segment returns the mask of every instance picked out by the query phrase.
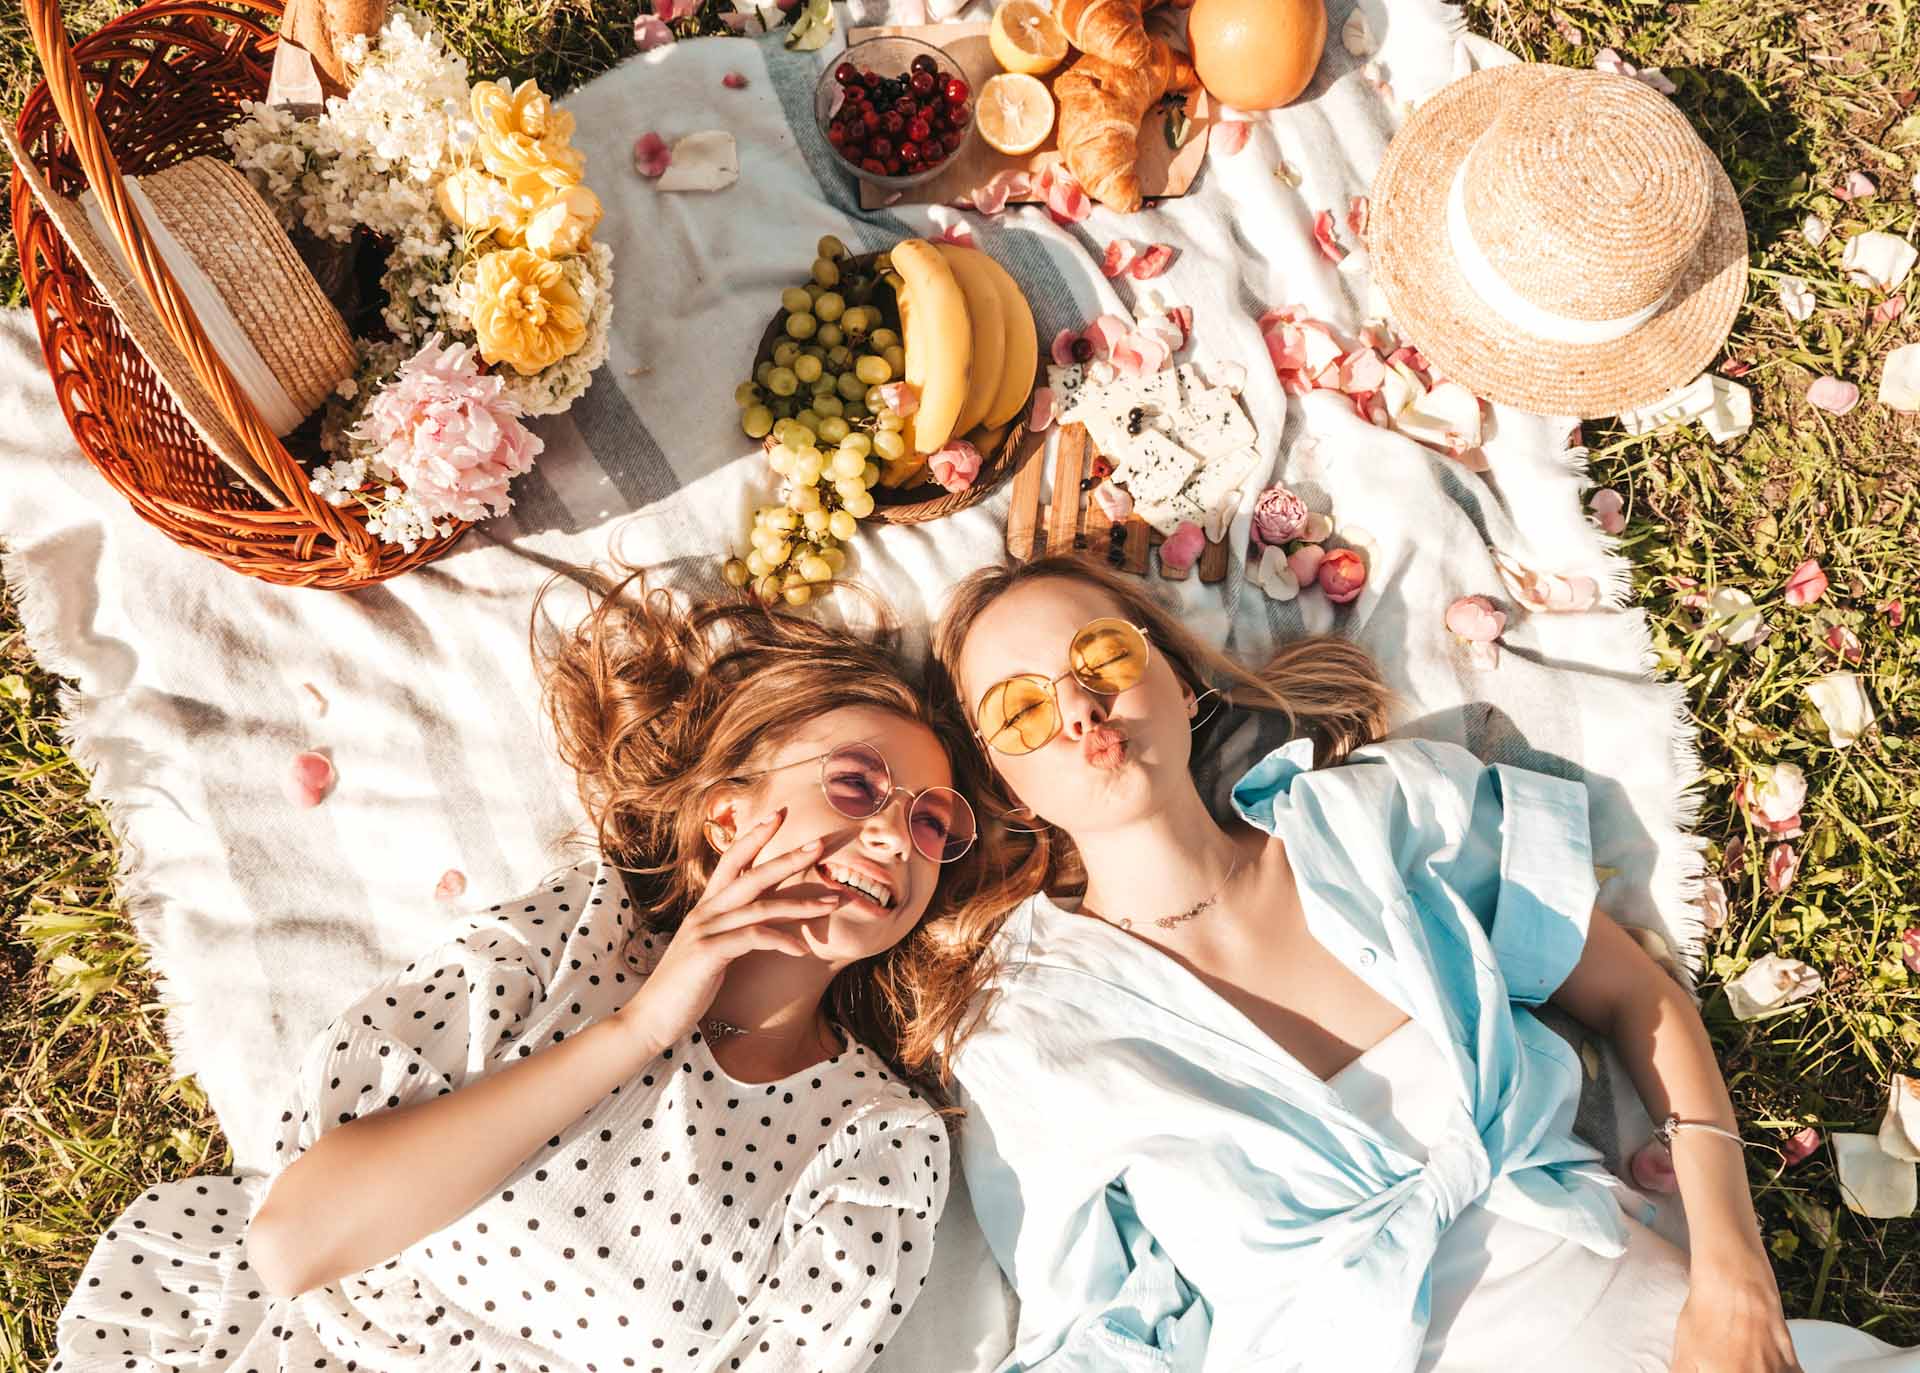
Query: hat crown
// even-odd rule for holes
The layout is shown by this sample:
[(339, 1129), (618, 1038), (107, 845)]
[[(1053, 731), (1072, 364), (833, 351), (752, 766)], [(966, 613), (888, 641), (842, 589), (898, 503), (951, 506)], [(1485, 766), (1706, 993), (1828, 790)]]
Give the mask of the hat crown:
[(1512, 101), (1489, 125), (1460, 170), (1466, 222), (1488, 264), (1515, 293), (1543, 310), (1575, 320), (1607, 321), (1656, 307), (1680, 278), (1700, 246), (1712, 215), (1712, 157), (1675, 105), (1640, 81), (1607, 73), (1569, 71)]

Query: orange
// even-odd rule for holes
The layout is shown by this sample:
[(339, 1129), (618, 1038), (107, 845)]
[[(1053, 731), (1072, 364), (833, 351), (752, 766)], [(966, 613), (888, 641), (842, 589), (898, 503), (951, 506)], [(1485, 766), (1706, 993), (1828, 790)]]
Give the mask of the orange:
[(1292, 101), (1309, 85), (1319, 61), (1328, 31), (1324, 0), (1196, 0), (1189, 16), (1189, 45), (1199, 79), (1213, 97), (1236, 109), (1249, 111), (1276, 108)]
[(995, 58), (1005, 71), (1038, 76), (1052, 70), (1065, 60), (1069, 51), (1068, 40), (1051, 11), (1039, 0), (1007, 0), (993, 12), (988, 41)]
[(993, 148), (1005, 154), (1021, 155), (1033, 152), (1045, 142), (1053, 129), (1056, 111), (1052, 95), (1037, 77), (1021, 73), (1002, 73), (990, 78), (981, 89), (976, 105), (976, 122), (983, 139)]

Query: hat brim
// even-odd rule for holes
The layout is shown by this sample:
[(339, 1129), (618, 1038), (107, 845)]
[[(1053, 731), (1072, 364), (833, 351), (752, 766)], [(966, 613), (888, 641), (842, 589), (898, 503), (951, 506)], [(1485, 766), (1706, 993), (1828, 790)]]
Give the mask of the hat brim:
[(54, 222), (66, 244), (102, 296), (110, 303), (120, 324), (184, 416), (215, 456), (272, 508), (284, 507), (286, 499), (256, 462), (153, 309), (141, 287), (124, 273), (114, 252), (97, 235), (79, 202), (55, 193), (9, 128), (0, 127), (0, 137), (42, 211)]
[(1746, 294), (1747, 248), (1743, 214), (1730, 180), (1716, 159), (1711, 159), (1711, 213), (1699, 247), (1664, 308), (1644, 325), (1606, 344), (1574, 344), (1540, 337), (1503, 321), (1469, 286), (1450, 249), (1446, 226), (1447, 201), (1453, 178), (1475, 143), (1509, 101), (1563, 74), (1563, 68), (1516, 62), (1474, 73), (1440, 90), (1419, 106), (1391, 143), (1372, 187), (1368, 240), (1372, 269), (1390, 308), (1392, 320), (1439, 372), (1485, 398), (1532, 412), (1590, 418), (1613, 415), (1653, 402), (1701, 373), (1723, 345)]

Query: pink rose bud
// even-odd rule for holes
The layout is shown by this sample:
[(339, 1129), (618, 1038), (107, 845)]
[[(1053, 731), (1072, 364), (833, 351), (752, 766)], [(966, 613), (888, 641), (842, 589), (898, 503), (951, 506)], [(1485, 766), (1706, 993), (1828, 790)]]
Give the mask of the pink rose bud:
[(1366, 568), (1359, 554), (1350, 549), (1338, 548), (1328, 551), (1318, 570), (1318, 584), (1329, 600), (1336, 604), (1345, 604), (1355, 599), (1364, 587), (1367, 575)]
[(1647, 1192), (1670, 1194), (1679, 1190), (1669, 1149), (1657, 1139), (1649, 1142), (1633, 1155), (1628, 1169), (1636, 1187)]
[(330, 761), (319, 752), (307, 751), (295, 755), (285, 779), (285, 791), (291, 801), (301, 807), (316, 807), (330, 791), (335, 781), (335, 773)]
[(748, 79), (744, 73), (737, 71), (729, 71), (722, 78), (723, 87), (736, 90), (745, 88), (748, 84)]
[(1782, 1145), (1783, 1162), (1789, 1166), (1800, 1163), (1817, 1152), (1823, 1140), (1818, 1128), (1807, 1126), (1795, 1132)]
[(1813, 603), (1827, 590), (1829, 582), (1817, 559), (1809, 558), (1802, 562), (1791, 575), (1785, 587), (1785, 599), (1789, 605), (1801, 606)]
[(1302, 544), (1287, 556), (1286, 560), (1288, 568), (1295, 578), (1299, 586), (1303, 588), (1314, 584), (1326, 555), (1326, 550), (1320, 544)]
[(1298, 537), (1311, 512), (1300, 498), (1283, 485), (1276, 484), (1263, 490), (1256, 499), (1252, 516), (1252, 534), (1256, 546), (1283, 545)]
[(1778, 895), (1789, 889), (1795, 879), (1800, 863), (1800, 858), (1792, 843), (1780, 843), (1768, 851), (1766, 862), (1766, 884), (1769, 890)]
[(1491, 643), (1503, 632), (1506, 619), (1505, 613), (1494, 607), (1486, 596), (1474, 595), (1457, 598), (1446, 610), (1444, 622), (1448, 630), (1464, 641), (1478, 643)]

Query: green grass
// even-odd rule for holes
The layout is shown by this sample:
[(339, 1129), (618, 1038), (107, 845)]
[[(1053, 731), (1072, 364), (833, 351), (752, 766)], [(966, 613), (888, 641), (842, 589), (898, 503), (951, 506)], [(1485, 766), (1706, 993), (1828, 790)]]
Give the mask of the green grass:
[[(1776, 1139), (1809, 1122), (1826, 1131), (1875, 1129), (1890, 1073), (1920, 1059), (1920, 992), (1900, 961), (1899, 932), (1920, 922), (1911, 876), (1920, 858), (1920, 771), (1902, 733), (1915, 717), (1918, 642), (1875, 608), (1916, 588), (1916, 424), (1872, 403), (1884, 353), (1920, 336), (1913, 314), (1881, 327), (1867, 319), (1874, 298), (1838, 273), (1842, 238), (1867, 227), (1911, 234), (1916, 212), (1909, 179), (1920, 167), (1920, 18), (1908, 4), (1725, 0), (1688, 4), (1471, 0), (1473, 27), (1531, 57), (1585, 66), (1602, 45), (1667, 71), (1681, 86), (1677, 99), (1728, 168), (1744, 204), (1753, 251), (1753, 287), (1727, 354), (1750, 362), (1757, 421), (1749, 437), (1716, 450), (1695, 428), (1636, 440), (1605, 424), (1588, 426), (1595, 479), (1628, 497), (1635, 597), (1650, 615), (1663, 665), (1687, 690), (1707, 769), (1702, 832), (1732, 896), (1732, 917), (1708, 950), (1705, 1010), (1750, 1140)], [(228, 1166), (226, 1146), (198, 1091), (170, 1078), (152, 986), (114, 884), (115, 843), (61, 739), (56, 684), (28, 656), (11, 602), (0, 595), (0, 920), (11, 995), (0, 1019), (0, 1371), (39, 1369), (48, 1360), (54, 1318), (97, 1233), (146, 1181)], [(1759, 1147), (1749, 1153), (1756, 1194), (1789, 1312), (1857, 1323), (1900, 1343), (1920, 1342), (1920, 1244), (1913, 1221), (1869, 1222), (1843, 1209), (1825, 1152), (1789, 1170)], [(599, 7), (575, 0), (438, 0), (423, 7), (486, 72), (535, 77), (558, 90), (624, 56), (635, 0)], [(1766, 891), (1760, 843), (1737, 852), (1746, 827), (1727, 799), (1743, 767), (1779, 760), (1800, 762), (1811, 781), (1800, 878), (1782, 897)], [(1801, 688), (1831, 665), (1819, 640), (1833, 622), (1857, 632), (1880, 726), (1845, 753), (1830, 748)], [(1766, 951), (1802, 957), (1822, 970), (1828, 988), (1808, 1006), (1745, 1025), (1730, 1019), (1717, 984)], [(1774, 632), (1759, 646), (1716, 652), (1682, 598), (1697, 585), (1744, 587), (1763, 605)], [(30, 49), (13, 10), (0, 17), (0, 105), (13, 109), (35, 77)], [(1858, 381), (1867, 399), (1840, 419), (1805, 404), (1807, 383), (1824, 372)], [(1786, 607), (1779, 592), (1788, 572), (1807, 555), (1821, 558), (1833, 587), (1814, 607)], [(1798, 327), (1777, 307), (1779, 274), (1802, 274), (1818, 292), (1819, 313)], [(1848, 206), (1827, 192), (1856, 168), (1880, 182), (1880, 196)], [(101, 0), (68, 6), (74, 31), (86, 31), (124, 5)], [(1808, 212), (1832, 221), (1837, 235), (1815, 250), (1797, 232)], [(0, 248), (0, 299), (19, 299), (9, 237)]]

